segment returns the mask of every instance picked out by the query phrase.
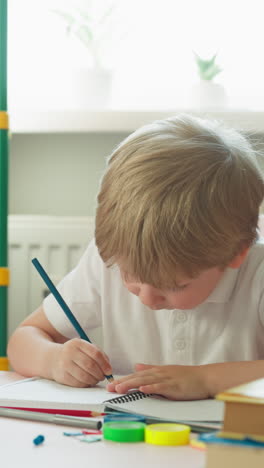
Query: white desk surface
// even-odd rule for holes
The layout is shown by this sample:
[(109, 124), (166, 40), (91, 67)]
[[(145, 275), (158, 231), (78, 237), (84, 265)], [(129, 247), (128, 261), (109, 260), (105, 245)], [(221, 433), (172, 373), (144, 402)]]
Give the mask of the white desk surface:
[[(64, 426), (58, 426), (45, 423), (18, 420), (7, 418), (0, 418), (0, 453), (1, 467), (6, 468), (16, 467), (23, 468), (99, 468), (170, 468), (205, 468), (205, 452), (187, 446), (177, 447), (170, 447), (154, 446), (144, 443), (119, 443), (104, 441), (89, 443), (81, 442), (73, 437), (67, 437), (63, 435), (63, 431), (71, 431), (71, 428)], [(2, 372), (0, 374), (0, 385), (19, 379), (18, 375), (12, 372)], [(38, 434), (44, 434), (45, 442), (41, 445), (35, 447), (32, 441)]]

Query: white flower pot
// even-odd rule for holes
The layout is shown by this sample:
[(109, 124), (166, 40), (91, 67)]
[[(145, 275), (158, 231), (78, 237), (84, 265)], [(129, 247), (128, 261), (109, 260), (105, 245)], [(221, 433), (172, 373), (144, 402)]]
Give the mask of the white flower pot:
[(191, 99), (191, 106), (194, 108), (204, 110), (221, 110), (227, 108), (227, 96), (224, 87), (220, 84), (205, 80), (202, 80), (192, 88)]
[(74, 70), (71, 76), (70, 94), (68, 103), (68, 107), (83, 109), (94, 109), (107, 107), (110, 101), (112, 84), (112, 75), (111, 71), (103, 69), (90, 69), (82, 69)]

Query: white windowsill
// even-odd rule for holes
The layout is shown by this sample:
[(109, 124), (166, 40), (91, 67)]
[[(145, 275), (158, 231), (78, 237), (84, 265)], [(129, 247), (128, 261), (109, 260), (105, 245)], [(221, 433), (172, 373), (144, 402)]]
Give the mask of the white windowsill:
[(183, 112), (213, 118), (219, 119), (230, 125), (247, 131), (260, 132), (264, 132), (264, 111), (233, 110), (222, 112), (215, 112), (209, 111), (199, 112), (186, 109), (182, 110), (177, 110), (74, 110), (47, 110), (43, 111), (31, 110), (19, 110), (10, 112), (10, 129), (12, 133), (62, 133), (107, 132), (130, 132), (141, 126), (154, 120), (173, 116)]

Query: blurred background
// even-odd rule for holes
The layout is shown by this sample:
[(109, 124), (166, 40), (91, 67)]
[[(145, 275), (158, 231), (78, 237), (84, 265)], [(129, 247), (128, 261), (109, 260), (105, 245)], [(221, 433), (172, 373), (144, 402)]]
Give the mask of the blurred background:
[(10, 333), (22, 319), (36, 308), (47, 292), (31, 266), (30, 258), (37, 256), (55, 282), (74, 266), (93, 233), (96, 196), (107, 157), (122, 139), (142, 124), (185, 111), (219, 118), (249, 134), (254, 144), (262, 146), (264, 125), (263, 3), (259, 0), (244, 1), (228, 0), (115, 0), (8, 0), (8, 107), (10, 118), (9, 193), (9, 260), (11, 275), (9, 298), (8, 328)]
[(206, 60), (217, 54), (216, 62), (222, 71), (217, 76), (217, 81), (225, 87), (231, 108), (263, 110), (264, 103), (263, 80), (264, 76), (263, 57), (263, 3), (259, 0), (244, 1), (232, 0), (139, 0), (9, 0), (9, 105), (11, 109), (21, 106), (37, 108), (66, 108), (74, 106), (69, 87), (75, 72), (89, 68), (105, 69), (112, 73), (111, 107), (116, 108), (155, 109), (162, 108), (175, 110), (184, 107), (192, 107), (191, 90), (198, 80), (195, 54)]

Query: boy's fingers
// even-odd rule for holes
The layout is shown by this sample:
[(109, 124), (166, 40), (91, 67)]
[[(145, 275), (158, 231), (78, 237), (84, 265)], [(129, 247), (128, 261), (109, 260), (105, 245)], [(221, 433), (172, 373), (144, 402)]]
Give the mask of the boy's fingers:
[[(138, 388), (139, 384), (142, 384), (146, 382), (146, 378), (153, 380), (153, 374), (140, 375), (136, 374), (131, 374), (126, 376), (125, 376), (115, 380), (107, 385), (107, 389), (112, 392), (115, 391), (122, 393), (125, 393), (128, 389), (134, 388)], [(122, 385), (122, 388), (126, 388), (127, 390), (119, 390), (119, 386)]]
[(134, 378), (132, 377), (136, 374), (131, 374), (126, 376), (125, 376), (118, 379), (116, 379), (112, 382), (115, 386), (116, 385), (120, 383), (124, 382), (132, 378)]
[(110, 360), (106, 353), (105, 353), (102, 351), (101, 351), (107, 362), (110, 364)]
[(84, 382), (83, 382), (77, 378), (73, 375), (72, 374), (72, 369), (71, 372), (66, 372), (63, 382), (63, 384), (74, 387), (77, 387), (82, 388), (87, 386), (88, 384)]
[[(131, 379), (134, 375), (135, 374), (130, 374), (130, 375), (123, 377), (119, 379), (117, 379), (110, 383), (110, 381), (107, 385), (107, 390), (111, 392), (113, 392), (117, 391), (116, 389), (117, 385), (119, 385), (126, 382)], [(122, 393), (126, 393), (124, 392), (119, 392)]]
[(95, 361), (89, 356), (82, 352), (81, 351), (78, 355), (73, 358), (73, 362), (82, 370), (83, 373), (90, 374), (98, 381), (104, 380), (104, 374), (101, 368), (96, 361)]
[(112, 373), (112, 369), (108, 359), (106, 359), (103, 352), (98, 348), (94, 345), (86, 342), (87, 341), (81, 340), (80, 339), (79, 345), (79, 349), (84, 353), (95, 361), (101, 369), (104, 375), (107, 375)]
[[(132, 374), (127, 375), (118, 379), (114, 380), (114, 385), (118, 385), (117, 384), (126, 382), (131, 381), (134, 379), (140, 380), (141, 381), (146, 377), (151, 377), (153, 376), (153, 372), (151, 372), (151, 369), (155, 368), (158, 366), (145, 365), (147, 366), (141, 369), (137, 369), (137, 372)], [(140, 364), (136, 364), (136, 366), (138, 365), (142, 365)], [(143, 366), (145, 366), (144, 363)], [(140, 371), (140, 375), (139, 373)]]
[(116, 391), (115, 390), (115, 385), (112, 383), (108, 383), (106, 387), (107, 391), (112, 392)]
[(90, 369), (86, 370), (84, 370), (78, 366), (75, 362), (72, 362), (72, 365), (68, 372), (72, 375), (73, 379), (74, 378), (80, 382), (81, 386), (93, 386), (97, 384), (100, 379), (97, 378), (97, 376), (94, 376)]
[(150, 369), (154, 367), (158, 367), (157, 366), (144, 364), (142, 363), (138, 363), (136, 364), (135, 365), (135, 370), (138, 371), (143, 370)]
[(139, 390), (144, 393), (151, 393), (162, 394), (162, 388), (160, 384), (158, 383), (153, 383), (155, 384), (144, 385), (139, 387)]
[(130, 390), (133, 389), (137, 389), (141, 386), (148, 385), (155, 383), (156, 381), (155, 377), (153, 375), (137, 376), (136, 375), (132, 378), (127, 380), (127, 381), (119, 383), (115, 386), (115, 390), (119, 393), (125, 393)]

